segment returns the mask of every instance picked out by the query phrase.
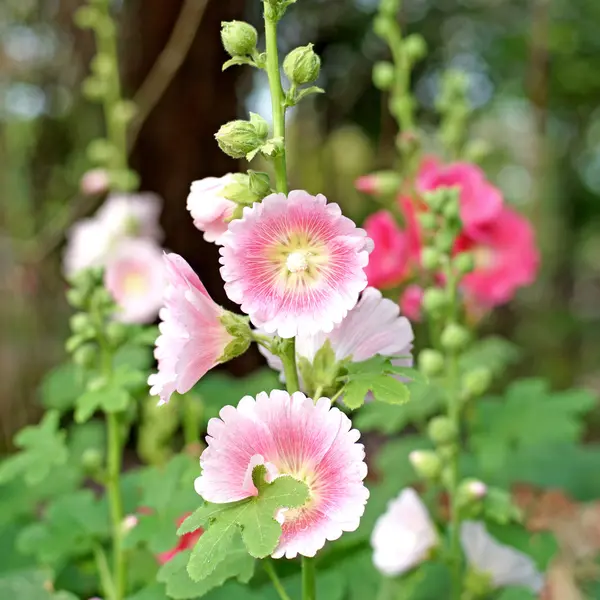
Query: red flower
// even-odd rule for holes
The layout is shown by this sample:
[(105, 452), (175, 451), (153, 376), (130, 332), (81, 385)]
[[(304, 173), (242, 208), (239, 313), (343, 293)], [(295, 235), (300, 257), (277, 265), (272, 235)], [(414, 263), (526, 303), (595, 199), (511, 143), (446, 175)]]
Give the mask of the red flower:
[[(169, 561), (180, 552), (193, 548), (201, 535), (203, 534), (204, 530), (201, 527), (193, 532), (182, 535), (174, 548), (168, 551), (158, 554), (157, 558), (160, 563), (164, 564)], [(177, 520), (177, 526), (178, 528), (191, 513), (187, 513)]]

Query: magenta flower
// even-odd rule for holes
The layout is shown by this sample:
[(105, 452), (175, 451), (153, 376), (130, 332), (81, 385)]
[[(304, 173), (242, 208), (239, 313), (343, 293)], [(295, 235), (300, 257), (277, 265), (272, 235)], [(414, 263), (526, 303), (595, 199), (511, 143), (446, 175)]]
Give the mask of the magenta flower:
[(458, 162), (445, 165), (440, 163), (435, 158), (431, 157), (423, 161), (416, 182), (416, 189), (421, 193), (434, 190), (440, 187), (458, 187), (460, 191), (459, 199), (461, 220), (465, 231), (470, 235), (476, 234), (483, 227), (496, 218), (502, 209), (503, 199), (501, 192), (486, 180), (484, 172), (476, 165), (464, 162)]
[(105, 286), (112, 296), (120, 309), (116, 316), (118, 320), (127, 323), (146, 323), (154, 321), (162, 304), (164, 288), (166, 284), (162, 249), (151, 240), (132, 238), (121, 242), (106, 262), (104, 277)]
[(276, 516), (282, 526), (282, 535), (273, 557), (293, 558), (297, 555), (314, 556), (327, 540), (337, 540), (343, 532), (357, 530), (369, 493), (363, 482), (367, 472), (363, 445), (357, 443), (360, 433), (351, 428), (351, 421), (338, 408), (332, 408), (328, 399), (322, 398), (315, 403), (299, 391), (291, 396), (286, 391), (275, 390), (268, 394), (262, 391), (255, 399), (249, 396), (242, 398), (237, 407), (227, 406), (220, 411), (220, 418), (210, 419), (208, 426), (207, 447), (199, 458), (203, 473), (195, 482), (196, 491), (208, 502), (223, 503), (236, 501), (259, 494), (251, 479), (254, 466), (265, 464), (271, 480), (280, 475), (289, 475), (308, 484), (311, 498), (303, 507), (291, 510), (282, 509)]
[(458, 239), (456, 249), (459, 252), (468, 250), (473, 253), (475, 260), (475, 270), (463, 278), (462, 285), (468, 298), (483, 307), (493, 307), (507, 302), (512, 299), (518, 288), (529, 285), (535, 280), (539, 265), (539, 256), (532, 227), (527, 219), (512, 209), (505, 207), (493, 222), (480, 230), (476, 239), (465, 234)]
[(368, 284), (364, 270), (373, 244), (363, 229), (358, 229), (351, 220), (343, 216), (338, 204), (328, 204), (324, 195), (313, 196), (303, 191), (292, 191), (287, 198), (284, 194), (271, 194), (262, 201), (244, 209), (243, 218), (232, 222), (222, 238), (221, 259), (221, 274), (225, 282), (225, 290), (231, 300), (241, 305), (242, 311), (249, 315), (254, 325), (285, 338), (293, 337), (300, 332), (311, 334), (331, 331), (356, 304), (359, 294)]
[(419, 286), (415, 284), (411, 284), (404, 289), (400, 297), (399, 303), (402, 313), (409, 319), (414, 322), (418, 322), (421, 321), (422, 315), (422, 309), (423, 289)]
[(380, 288), (393, 287), (402, 281), (408, 272), (409, 246), (406, 232), (401, 229), (390, 212), (381, 210), (368, 217), (364, 225), (367, 235), (374, 241), (374, 248), (369, 258), (369, 263), (365, 269), (369, 285)]
[(159, 404), (166, 403), (174, 392), (185, 393), (207, 372), (223, 360), (225, 350), (234, 337), (228, 333), (222, 321), (226, 311), (212, 300), (198, 277), (185, 260), (177, 254), (169, 254), (164, 257), (167, 282), (164, 298), (165, 305), (159, 313), (162, 320), (160, 327), (161, 334), (156, 341), (155, 356), (158, 361), (158, 373), (150, 375), (148, 382), (151, 387), (150, 394), (160, 396)]
[(233, 175), (229, 173), (221, 177), (208, 177), (192, 183), (190, 193), (187, 199), (187, 208), (190, 212), (196, 228), (204, 232), (204, 240), (221, 244), (221, 237), (227, 230), (228, 226), (227, 219), (231, 217), (236, 206), (234, 202), (223, 197), (223, 192), (226, 187), (234, 182)]

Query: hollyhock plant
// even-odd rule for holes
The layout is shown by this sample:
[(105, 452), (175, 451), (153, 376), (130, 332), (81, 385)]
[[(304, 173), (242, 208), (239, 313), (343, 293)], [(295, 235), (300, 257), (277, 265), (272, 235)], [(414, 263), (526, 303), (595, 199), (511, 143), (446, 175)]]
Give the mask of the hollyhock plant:
[(165, 281), (165, 274), (163, 258), (163, 250), (151, 240), (143, 239), (129, 239), (121, 242), (114, 252), (110, 255), (105, 265), (104, 278), (106, 287), (120, 308), (115, 318), (125, 323), (148, 323), (155, 319), (162, 304)]
[(207, 446), (200, 458), (202, 473), (195, 483), (196, 490), (207, 502), (220, 503), (233, 502), (259, 494), (251, 477), (255, 466), (264, 464), (271, 480), (282, 475), (289, 475), (306, 483), (310, 492), (310, 500), (298, 509), (278, 511), (277, 517), (282, 525), (282, 535), (272, 557), (314, 556), (327, 540), (336, 540), (346, 531), (357, 530), (369, 493), (363, 482), (367, 472), (363, 445), (358, 443), (359, 432), (353, 428), (348, 417), (323, 397), (316, 402), (299, 392), (292, 394), (275, 389), (269, 394), (262, 392), (255, 398), (248, 396), (242, 398), (236, 407), (226, 406), (220, 412), (220, 418), (211, 419), (208, 425)]
[[(157, 555), (157, 559), (160, 564), (165, 564), (181, 552), (193, 548), (204, 531), (201, 527), (193, 532), (187, 533), (179, 537), (178, 542), (175, 547), (170, 550), (161, 553)], [(191, 513), (187, 513), (177, 520), (177, 527), (179, 527)]]
[(187, 208), (191, 215), (197, 229), (204, 232), (204, 239), (209, 242), (222, 243), (221, 239), (228, 227), (227, 219), (231, 217), (236, 207), (236, 203), (223, 197), (223, 192), (227, 186), (234, 182), (234, 176), (230, 173), (220, 177), (208, 177), (192, 183), (190, 193), (187, 199)]
[(464, 521), (461, 528), (461, 539), (463, 547), (469, 566), (477, 572), (489, 575), (491, 585), (495, 588), (510, 586), (526, 587), (535, 593), (539, 593), (544, 585), (543, 575), (538, 571), (532, 558), (521, 552), (509, 546), (500, 543), (490, 536), (482, 522)]
[(386, 576), (397, 576), (411, 569), (426, 559), (430, 552), (439, 542), (437, 531), (424, 504), (414, 489), (406, 487), (396, 498), (389, 502), (387, 510), (377, 521), (371, 537), (371, 544), (373, 548), (373, 562), (377, 569)]
[(228, 318), (235, 318), (212, 300), (197, 275), (183, 258), (176, 254), (169, 254), (164, 256), (167, 284), (164, 294), (164, 306), (159, 313), (162, 321), (160, 325), (160, 335), (156, 341), (155, 356), (158, 361), (158, 372), (149, 376), (148, 382), (151, 387), (150, 394), (159, 396), (161, 403), (166, 403), (174, 392), (185, 393), (208, 371), (224, 360), (238, 342), (235, 336), (229, 333), (226, 325)]
[(539, 265), (539, 256), (532, 227), (529, 221), (511, 208), (504, 207), (495, 220), (479, 231), (476, 238), (463, 234), (457, 239), (456, 252), (471, 251), (475, 260), (475, 270), (463, 278), (462, 287), (468, 299), (481, 306), (489, 308), (508, 302), (520, 287), (529, 285), (535, 280)]
[[(411, 352), (414, 335), (409, 321), (405, 316), (401, 316), (398, 305), (391, 300), (383, 298), (380, 291), (369, 286), (364, 290), (358, 303), (330, 333), (321, 333), (310, 335), (299, 334), (296, 338), (296, 355), (313, 362), (316, 354), (326, 341), (329, 341), (337, 361), (350, 360), (357, 362), (365, 361), (377, 354), (394, 358), (393, 363), (397, 365), (408, 366), (412, 364)], [(283, 365), (281, 359), (261, 346), (259, 348), (272, 368), (281, 372), (283, 377)]]
[(322, 331), (330, 332), (356, 304), (359, 294), (367, 285), (365, 270), (373, 245), (364, 230), (357, 228), (351, 220), (343, 216), (338, 204), (329, 204), (323, 195), (312, 196), (304, 191), (293, 191), (287, 196), (283, 194), (271, 194), (262, 201), (244, 209), (243, 218), (232, 222), (222, 238), (221, 259), (221, 274), (225, 282), (225, 290), (231, 300), (241, 305), (242, 311), (249, 315), (254, 325), (284, 338), (290, 338), (299, 333), (314, 334)]
[(409, 247), (407, 235), (397, 224), (395, 219), (390, 212), (383, 210), (375, 213), (367, 218), (364, 225), (367, 235), (374, 241), (374, 248), (369, 259), (369, 263), (365, 269), (369, 285), (380, 288), (393, 287), (402, 281), (408, 271)]
[(411, 284), (404, 289), (400, 297), (399, 303), (401, 310), (405, 316), (413, 322), (417, 322), (421, 321), (422, 315), (422, 311), (423, 289), (419, 286), (415, 284)]

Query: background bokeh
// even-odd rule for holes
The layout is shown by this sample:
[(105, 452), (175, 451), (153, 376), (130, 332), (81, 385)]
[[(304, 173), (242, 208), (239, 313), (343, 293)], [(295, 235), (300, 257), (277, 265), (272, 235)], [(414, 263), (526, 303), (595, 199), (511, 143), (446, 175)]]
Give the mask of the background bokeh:
[[(474, 110), (472, 130), (492, 148), (484, 166), (506, 197), (534, 221), (543, 258), (539, 281), (486, 323), (485, 328), (502, 334), (523, 347), (522, 372), (547, 378), (559, 389), (576, 384), (600, 389), (600, 78), (596, 77), (600, 66), (600, 2), (591, 0), (405, 0), (402, 16), (407, 31), (424, 35), (431, 54), (418, 66), (413, 83), (424, 124), (435, 126), (433, 103), (442, 70), (453, 65), (469, 75), (469, 97)], [(79, 0), (4, 0), (0, 5), (0, 352), (0, 444), (6, 449), (14, 430), (37, 418), (35, 388), (44, 370), (62, 360), (68, 313), (63, 296), (65, 285), (59, 270), (66, 224), (96, 207), (77, 192), (79, 179), (89, 166), (85, 148), (102, 127), (100, 110), (82, 97), (79, 88), (93, 51), (91, 35), (76, 29), (70, 22)], [(373, 61), (386, 58), (386, 48), (370, 29), (376, 0), (299, 0), (281, 27), (282, 51), (312, 40), (324, 63), (319, 83), (327, 92), (289, 113), (290, 173), (293, 186), (323, 192), (359, 221), (378, 207), (353, 189), (353, 179), (374, 168), (389, 166), (393, 159), (395, 127), (381, 95), (370, 82)], [(192, 18), (181, 38), (193, 40), (183, 64), (142, 127), (132, 151), (132, 163), (141, 175), (142, 189), (158, 192), (166, 201), (163, 216), (167, 247), (184, 255), (198, 271), (215, 298), (226, 304), (217, 268), (217, 250), (194, 229), (184, 206), (190, 181), (237, 168), (220, 152), (212, 135), (223, 122), (252, 110), (269, 115), (269, 97), (264, 74), (247, 69), (220, 70), (225, 55), (219, 44), (219, 22), (240, 17), (259, 25), (261, 2), (209, 0), (196, 32)], [(124, 85), (132, 99), (165, 45), (184, 2), (180, 0), (122, 0), (118, 3)], [(255, 354), (229, 365), (236, 375), (249, 372), (261, 361)], [(204, 2), (187, 0), (192, 14)], [(593, 417), (588, 436), (596, 437)]]

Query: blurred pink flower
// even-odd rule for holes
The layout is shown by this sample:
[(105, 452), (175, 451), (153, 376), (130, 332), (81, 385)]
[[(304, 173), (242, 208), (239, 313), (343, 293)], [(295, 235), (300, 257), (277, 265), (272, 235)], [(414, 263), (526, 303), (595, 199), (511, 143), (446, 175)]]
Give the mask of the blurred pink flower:
[(227, 231), (228, 225), (226, 219), (232, 216), (236, 203), (223, 197), (222, 193), (226, 187), (234, 182), (233, 175), (229, 173), (221, 177), (208, 177), (191, 183), (191, 190), (187, 200), (187, 208), (190, 212), (196, 228), (204, 232), (204, 240), (221, 244), (221, 236)]
[(107, 192), (110, 186), (110, 182), (108, 172), (104, 169), (93, 169), (86, 172), (82, 177), (80, 183), (80, 189), (83, 194), (88, 195), (99, 195)]
[(366, 218), (364, 226), (367, 234), (374, 242), (374, 248), (369, 258), (369, 263), (365, 269), (369, 285), (380, 288), (392, 287), (400, 283), (407, 273), (409, 254), (409, 247), (407, 235), (398, 225), (393, 215), (389, 211), (381, 210)]
[(225, 290), (230, 299), (239, 304), (255, 326), (289, 339), (301, 332), (308, 334), (331, 331), (357, 303), (359, 294), (368, 285), (364, 270), (368, 262), (372, 244), (364, 230), (357, 228), (351, 220), (343, 216), (338, 204), (329, 204), (323, 195), (313, 196), (304, 191), (292, 191), (287, 198), (284, 194), (272, 194), (250, 207), (244, 208), (243, 218), (233, 221), (222, 238), (221, 259), (221, 274), (225, 282)]
[(432, 157), (428, 157), (422, 163), (416, 179), (416, 190), (421, 193), (434, 190), (440, 187), (458, 187), (460, 191), (459, 201), (460, 207), (460, 213), (464, 231), (470, 235), (476, 235), (479, 230), (494, 219), (500, 213), (503, 203), (503, 198), (501, 192), (486, 180), (484, 172), (476, 165), (464, 162), (458, 162), (447, 164), (442, 164)]
[(475, 270), (463, 278), (462, 287), (468, 299), (481, 306), (488, 308), (503, 304), (511, 300), (519, 288), (529, 285), (535, 280), (539, 265), (539, 256), (532, 227), (527, 219), (511, 208), (505, 206), (495, 220), (479, 230), (476, 239), (465, 234), (461, 235), (457, 241), (456, 252), (470, 251), (474, 255), (475, 263)]
[[(165, 564), (178, 554), (183, 551), (193, 548), (200, 537), (205, 532), (201, 527), (193, 532), (187, 533), (179, 537), (178, 542), (175, 547), (170, 550), (157, 555), (157, 559), (160, 564)], [(186, 513), (177, 520), (177, 527), (179, 527), (191, 513)]]
[(144, 324), (154, 321), (163, 302), (163, 294), (166, 283), (162, 249), (153, 241), (141, 238), (137, 239), (133, 238), (122, 241), (106, 261), (104, 276), (105, 287), (111, 294), (119, 308), (116, 317), (120, 322)]
[(400, 297), (399, 303), (402, 312), (410, 321), (419, 322), (422, 316), (421, 309), (423, 294), (423, 289), (419, 286), (415, 284), (411, 284), (404, 289)]
[(167, 284), (164, 294), (164, 306), (160, 311), (160, 335), (156, 341), (155, 356), (158, 361), (158, 372), (149, 376), (148, 382), (151, 387), (150, 394), (160, 396), (159, 404), (166, 403), (174, 392), (185, 393), (207, 372), (221, 362), (228, 344), (235, 339), (227, 331), (222, 322), (225, 310), (213, 301), (196, 274), (182, 257), (176, 254), (169, 254), (164, 256)]
[(252, 481), (252, 470), (256, 465), (264, 464), (271, 478), (288, 475), (305, 482), (310, 489), (310, 500), (302, 507), (291, 510), (282, 509), (276, 516), (282, 525), (282, 535), (273, 557), (293, 558), (297, 555), (314, 556), (327, 540), (336, 540), (346, 531), (357, 530), (369, 493), (363, 482), (367, 472), (363, 445), (357, 443), (360, 433), (352, 428), (350, 419), (337, 408), (332, 408), (327, 397), (314, 402), (299, 391), (290, 396), (286, 391), (275, 390), (269, 393), (262, 392), (255, 398), (247, 396), (241, 399), (237, 407), (227, 406), (220, 411), (220, 418), (211, 419), (208, 425), (207, 446), (200, 458), (202, 474), (196, 481), (195, 489), (207, 502), (226, 503), (257, 495), (258, 491)]

